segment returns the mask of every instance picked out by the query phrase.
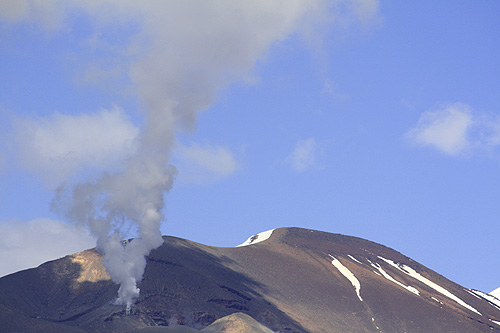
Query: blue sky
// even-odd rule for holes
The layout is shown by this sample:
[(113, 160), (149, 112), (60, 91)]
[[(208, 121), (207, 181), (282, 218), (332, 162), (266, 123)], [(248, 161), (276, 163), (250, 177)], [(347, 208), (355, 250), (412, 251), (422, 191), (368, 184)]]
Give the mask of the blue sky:
[[(500, 219), (500, 84), (499, 1), (428, 1), (414, 2), (357, 0), (325, 3), (286, 1), (273, 7), (260, 3), (225, 6), (222, 2), (205, 12), (189, 2), (179, 8), (151, 1), (145, 10), (132, 2), (107, 1), (103, 7), (93, 2), (20, 2), (0, 5), (0, 238), (0, 257), (8, 262), (1, 275), (95, 245), (95, 241), (86, 231), (52, 208), (56, 189), (99, 178), (103, 171), (119, 174), (129, 159), (138, 160), (137, 138), (147, 132), (146, 119), (150, 117), (161, 123), (161, 110), (174, 100), (178, 119), (165, 129), (177, 139), (158, 136), (153, 140), (178, 170), (172, 189), (166, 193), (162, 233), (216, 246), (236, 246), (252, 234), (278, 227), (295, 226), (362, 237), (393, 248), (462, 285), (488, 292), (499, 286)], [(126, 225), (123, 236), (137, 235), (133, 226)]]

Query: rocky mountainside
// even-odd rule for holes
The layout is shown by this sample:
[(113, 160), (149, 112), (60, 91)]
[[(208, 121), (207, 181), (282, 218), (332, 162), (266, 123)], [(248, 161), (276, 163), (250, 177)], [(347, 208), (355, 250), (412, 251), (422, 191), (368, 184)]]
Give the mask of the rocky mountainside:
[(394, 250), (360, 238), (297, 228), (282, 228), (253, 236), (241, 246), (233, 248), (212, 247), (173, 237), (164, 237), (164, 244), (149, 254), (144, 278), (139, 285), (141, 292), (128, 315), (122, 306), (113, 305), (118, 286), (111, 281), (101, 263), (101, 256), (92, 249), (43, 264), (37, 267), (0, 278), (0, 321), (4, 332), (38, 332), (42, 331), (89, 332), (134, 331), (155, 332), (269, 332), (500, 332), (500, 300), (491, 295), (462, 287)]

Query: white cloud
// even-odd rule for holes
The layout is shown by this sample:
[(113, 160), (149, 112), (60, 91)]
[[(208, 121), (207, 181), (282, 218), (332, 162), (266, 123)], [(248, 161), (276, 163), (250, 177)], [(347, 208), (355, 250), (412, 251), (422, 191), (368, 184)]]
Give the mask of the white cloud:
[(238, 169), (238, 163), (233, 154), (229, 149), (219, 146), (193, 144), (189, 146), (179, 145), (177, 153), (177, 161), (179, 172), (179, 178), (185, 182), (203, 184), (219, 180), (232, 174)]
[(41, 25), (46, 31), (54, 31), (61, 28), (65, 15), (64, 11), (65, 7), (59, 0), (45, 0), (41, 1), (33, 0), (18, 0), (14, 1), (0, 1), (0, 20), (4, 20), (11, 23), (23, 22), (35, 22)]
[(436, 110), (426, 111), (422, 113), (416, 126), (407, 132), (406, 136), (409, 141), (420, 146), (427, 146), (432, 147), (446, 154), (455, 156), (467, 153), (480, 152), (494, 153), (500, 144), (500, 116), (493, 115), (483, 112), (474, 111), (470, 106), (462, 103), (456, 103), (445, 105)]
[(351, 27), (361, 27), (368, 28), (379, 25), (382, 21), (382, 18), (380, 14), (380, 0), (338, 0), (336, 1), (327, 2), (334, 10), (326, 13), (331, 15), (330, 20), (333, 20), (334, 24), (337, 26), (345, 29)]
[(334, 82), (328, 79), (324, 81), (322, 92), (322, 93), (331, 96), (333, 99), (341, 101), (346, 101), (350, 99), (350, 96), (349, 96), (338, 91), (338, 85)]
[(0, 17), (5, 20), (12, 21), (19, 21), (22, 17), (26, 16), (28, 9), (28, 3), (25, 1), (19, 0), (21, 1), (2, 1), (0, 5)]
[(471, 139), (469, 135), (471, 127), (474, 123), (470, 107), (461, 103), (455, 103), (434, 111), (427, 111), (422, 114), (415, 128), (411, 129), (407, 134), (408, 138), (413, 142), (419, 145), (433, 147), (449, 155), (456, 155), (463, 152), (471, 146)]
[(354, 11), (359, 20), (363, 22), (368, 22), (376, 18), (379, 12), (379, 8), (380, 4), (378, 0), (352, 0), (353, 8), (354, 6)]
[(182, 147), (181, 150), (183, 157), (210, 171), (223, 175), (231, 174), (235, 171), (237, 164), (232, 154), (225, 148), (218, 146), (202, 146), (195, 144), (189, 147)]
[(38, 219), (27, 222), (23, 221), (5, 221), (0, 223), (0, 263), (0, 277), (20, 270), (38, 266), (44, 262), (62, 257), (66, 255), (81, 251), (95, 246), (95, 239), (89, 235), (88, 231), (80, 227), (49, 219)]
[(7, 162), (8, 160), (6, 154), (1, 149), (0, 151), (0, 177), (2, 176), (5, 171), (5, 170), (7, 167)]
[(319, 151), (319, 147), (314, 138), (310, 138), (298, 141), (292, 153), (287, 157), (286, 162), (290, 163), (293, 169), (299, 173), (307, 171), (317, 166), (317, 159)]
[(494, 148), (500, 145), (500, 116), (490, 117), (483, 115), (478, 122), (481, 124), (480, 139), (482, 141), (482, 145), (487, 149)]
[(32, 172), (42, 175), (49, 186), (56, 186), (61, 182), (69, 178), (76, 172), (85, 168), (110, 169), (135, 151), (134, 145), (138, 130), (129, 120), (122, 110), (116, 107), (111, 110), (102, 110), (96, 113), (73, 116), (56, 113), (47, 118), (31, 119), (15, 119), (15, 138), (18, 158), (22, 166)]

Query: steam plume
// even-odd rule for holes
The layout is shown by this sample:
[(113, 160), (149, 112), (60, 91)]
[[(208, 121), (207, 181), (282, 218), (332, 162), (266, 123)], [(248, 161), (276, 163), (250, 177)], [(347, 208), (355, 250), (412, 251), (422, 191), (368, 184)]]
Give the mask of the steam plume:
[[(112, 52), (113, 61), (109, 62), (109, 55), (89, 64), (86, 78), (98, 73), (100, 77), (111, 76), (126, 77), (131, 90), (139, 100), (144, 119), (134, 147), (138, 147), (122, 167), (120, 172), (104, 173), (96, 179), (59, 188), (54, 203), (71, 220), (88, 225), (97, 239), (97, 246), (104, 254), (104, 263), (112, 280), (120, 285), (117, 303), (125, 305), (129, 312), (134, 298), (140, 294), (136, 283), (142, 279), (148, 253), (163, 243), (159, 227), (163, 219), (164, 195), (172, 186), (177, 170), (168, 163), (175, 144), (177, 132), (194, 128), (198, 112), (208, 109), (214, 102), (218, 91), (236, 80), (245, 80), (256, 61), (265, 55), (271, 44), (287, 37), (309, 18), (319, 13), (324, 18), (325, 1), (280, 0), (276, 1), (263, 0), (245, 1), (224, 0), (218, 1), (132, 1), (122, 0), (88, 1), (24, 1), (0, 5), (4, 20), (14, 21), (31, 20), (52, 31), (68, 25), (68, 18), (77, 15), (89, 16), (96, 32), (86, 41), (103, 53)], [(129, 32), (125, 44), (106, 35), (111, 26)], [(123, 241), (123, 229), (131, 226), (137, 227), (138, 237), (127, 243)], [(376, 4), (376, 0), (355, 0), (356, 8)]]
[[(163, 243), (159, 227), (163, 219), (164, 195), (172, 186), (176, 171), (168, 162), (174, 146), (176, 130), (189, 129), (194, 126), (198, 112), (208, 108), (215, 100), (217, 91), (234, 81), (243, 78), (274, 41), (285, 38), (296, 28), (298, 21), (312, 8), (303, 2), (286, 0), (274, 2), (262, 1), (245, 2), (225, 1), (203, 2), (149, 2), (139, 5), (135, 2), (107, 2), (114, 10), (122, 12), (139, 22), (141, 27), (129, 42), (135, 60), (127, 64), (129, 77), (145, 112), (145, 119), (138, 138), (137, 152), (128, 161), (122, 172), (102, 175), (97, 181), (80, 183), (70, 189), (60, 189), (57, 203), (65, 202), (66, 214), (70, 219), (86, 223), (97, 237), (97, 246), (104, 254), (104, 263), (112, 280), (120, 285), (117, 303), (125, 305), (129, 312), (134, 298), (140, 296), (136, 283), (142, 279), (148, 253)], [(125, 224), (137, 225), (138, 237), (125, 244), (120, 233)], [(104, 20), (110, 7), (95, 5), (82, 6), (89, 12)]]

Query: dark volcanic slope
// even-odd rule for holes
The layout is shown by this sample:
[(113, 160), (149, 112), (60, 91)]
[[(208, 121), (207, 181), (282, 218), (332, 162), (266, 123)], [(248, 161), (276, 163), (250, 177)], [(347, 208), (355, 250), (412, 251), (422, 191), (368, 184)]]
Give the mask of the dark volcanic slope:
[(55, 326), (61, 331), (123, 331), (151, 326), (183, 325), (199, 329), (206, 327), (218, 319), (237, 312), (245, 313), (274, 331), (289, 332), (483, 332), (500, 331), (500, 301), (487, 299), (480, 293), (462, 287), (391, 249), (359, 238), (296, 228), (275, 229), (271, 237), (263, 242), (237, 248), (215, 248), (173, 237), (165, 237), (165, 244), (150, 253), (143, 281), (139, 284), (141, 295), (136, 301), (130, 315), (126, 315), (122, 307), (111, 304), (116, 295), (117, 286), (109, 280), (101, 264), (99, 255), (91, 250), (46, 263), (37, 268), (16, 273), (0, 279), (0, 322), (4, 331), (54, 331)]

